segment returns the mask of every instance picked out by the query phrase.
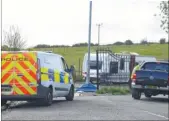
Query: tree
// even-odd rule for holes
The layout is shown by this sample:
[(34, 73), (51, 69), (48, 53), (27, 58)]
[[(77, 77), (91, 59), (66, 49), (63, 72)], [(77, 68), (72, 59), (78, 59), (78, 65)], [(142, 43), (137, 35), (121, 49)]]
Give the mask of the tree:
[(144, 44), (142, 45), (148, 44), (147, 40), (143, 40), (145, 39), (141, 40), (140, 44)]
[(113, 45), (123, 45), (125, 43), (121, 42), (117, 42), (113, 43)]
[(13, 26), (11, 26), (9, 30), (9, 32), (4, 32), (4, 44), (8, 46), (10, 50), (11, 49), (15, 51), (23, 49), (26, 45), (26, 41), (22, 38), (18, 28), (16, 28)]
[(7, 45), (3, 45), (2, 47), (1, 45), (1, 50), (4, 51), (8, 51), (9, 49)]
[(130, 40), (126, 40), (125, 43), (127, 45), (132, 45), (134, 43)]
[(159, 42), (161, 44), (165, 44), (166, 43), (166, 39), (165, 38), (161, 38)]
[(168, 0), (166, 1), (161, 1), (160, 4), (159, 8), (160, 10), (160, 14), (159, 15), (161, 19), (161, 23), (160, 27), (167, 33), (168, 33), (169, 27), (169, 23), (168, 19), (169, 15), (168, 11), (169, 1)]

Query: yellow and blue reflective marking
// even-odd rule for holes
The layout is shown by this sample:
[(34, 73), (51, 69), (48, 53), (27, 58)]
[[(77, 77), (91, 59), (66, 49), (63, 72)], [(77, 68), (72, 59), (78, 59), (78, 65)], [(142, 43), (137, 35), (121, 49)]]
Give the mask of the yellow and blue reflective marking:
[(56, 70), (55, 72), (54, 70), (54, 79), (56, 83), (60, 83), (60, 72)]
[(41, 81), (52, 81), (65, 84), (69, 84), (70, 82), (71, 76), (70, 78), (69, 74), (63, 72), (55, 71), (52, 69), (45, 68), (41, 68), (41, 73), (42, 71), (41, 77)]
[(64, 74), (65, 76), (64, 72), (60, 72), (60, 83), (64, 83)]
[(48, 69), (48, 76), (51, 81), (54, 81), (54, 70), (52, 69)]
[(41, 81), (49, 81), (48, 70), (48, 68), (41, 68)]

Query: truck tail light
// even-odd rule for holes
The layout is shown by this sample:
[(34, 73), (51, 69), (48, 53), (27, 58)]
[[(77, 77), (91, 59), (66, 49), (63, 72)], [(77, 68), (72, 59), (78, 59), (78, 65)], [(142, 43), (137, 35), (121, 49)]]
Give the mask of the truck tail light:
[(133, 74), (131, 79), (132, 79), (133, 82), (137, 81), (136, 80), (136, 76), (137, 78), (136, 74)]

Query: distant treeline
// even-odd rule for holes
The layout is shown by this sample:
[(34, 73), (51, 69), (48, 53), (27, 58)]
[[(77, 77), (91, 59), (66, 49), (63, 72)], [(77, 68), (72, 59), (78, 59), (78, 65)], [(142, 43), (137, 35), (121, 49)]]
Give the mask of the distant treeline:
[[(137, 44), (142, 45), (156, 44), (160, 43), (158, 44), (165, 44), (169, 43), (168, 41), (167, 43), (165, 38), (162, 38), (158, 41), (160, 42), (149, 42), (146, 40), (141, 40), (140, 43), (134, 43), (130, 40), (125, 40), (127, 41), (123, 42), (118, 41), (112, 44), (106, 44), (105, 46), (120, 45), (139, 45)], [(57, 48), (61, 47), (59, 48), (66, 47), (87, 47), (88, 45), (88, 43), (78, 43), (74, 44), (72, 46), (66, 45), (51, 45), (43, 44), (39, 44), (32, 48)], [(1, 46), (1, 50), (4, 51), (14, 50), (16, 51), (20, 49), (14, 48), (16, 49), (10, 48), (6, 45), (2, 45), (4, 46)], [(91, 46), (98, 46), (98, 44), (91, 43)]]
[[(79, 47), (88, 46), (88, 43), (78, 43), (76, 44), (71, 45), (73, 46), (65, 45), (54, 45), (40, 44), (37, 45), (33, 48), (50, 48), (63, 47)], [(99, 44), (95, 44), (91, 43), (91, 46), (96, 46)]]
[[(166, 42), (165, 38), (163, 38), (158, 41), (160, 42), (149, 42), (146, 40), (141, 40), (140, 43), (134, 43), (130, 40), (125, 40), (127, 41), (123, 42), (118, 41), (112, 44), (107, 44), (104, 46), (119, 45), (131, 45), (136, 44), (134, 45), (139, 44), (145, 45), (152, 44), (159, 44), (157, 43), (162, 44), (169, 43), (167, 42)], [(43, 44), (39, 44), (33, 48), (49, 48), (64, 47), (84, 47), (88, 46), (88, 43), (77, 43), (75, 44), (71, 45), (73, 46), (65, 45), (51, 45)], [(98, 44), (91, 43), (91, 46), (98, 46)]]

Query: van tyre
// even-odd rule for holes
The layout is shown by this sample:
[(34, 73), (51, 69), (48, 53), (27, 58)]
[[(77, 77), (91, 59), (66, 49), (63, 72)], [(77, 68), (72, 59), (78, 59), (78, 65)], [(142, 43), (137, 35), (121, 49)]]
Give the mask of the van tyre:
[(51, 87), (50, 89), (49, 87), (46, 94), (46, 98), (45, 96), (43, 103), (45, 106), (50, 106), (51, 105), (53, 100), (53, 95)]
[(67, 101), (73, 101), (74, 97), (74, 87), (72, 85), (69, 92), (69, 94), (65, 97)]
[(2, 106), (6, 105), (7, 101), (8, 100), (1, 100), (1, 106)]
[(137, 100), (139, 100), (141, 97), (141, 92), (140, 91), (136, 89), (132, 89), (132, 97)]

